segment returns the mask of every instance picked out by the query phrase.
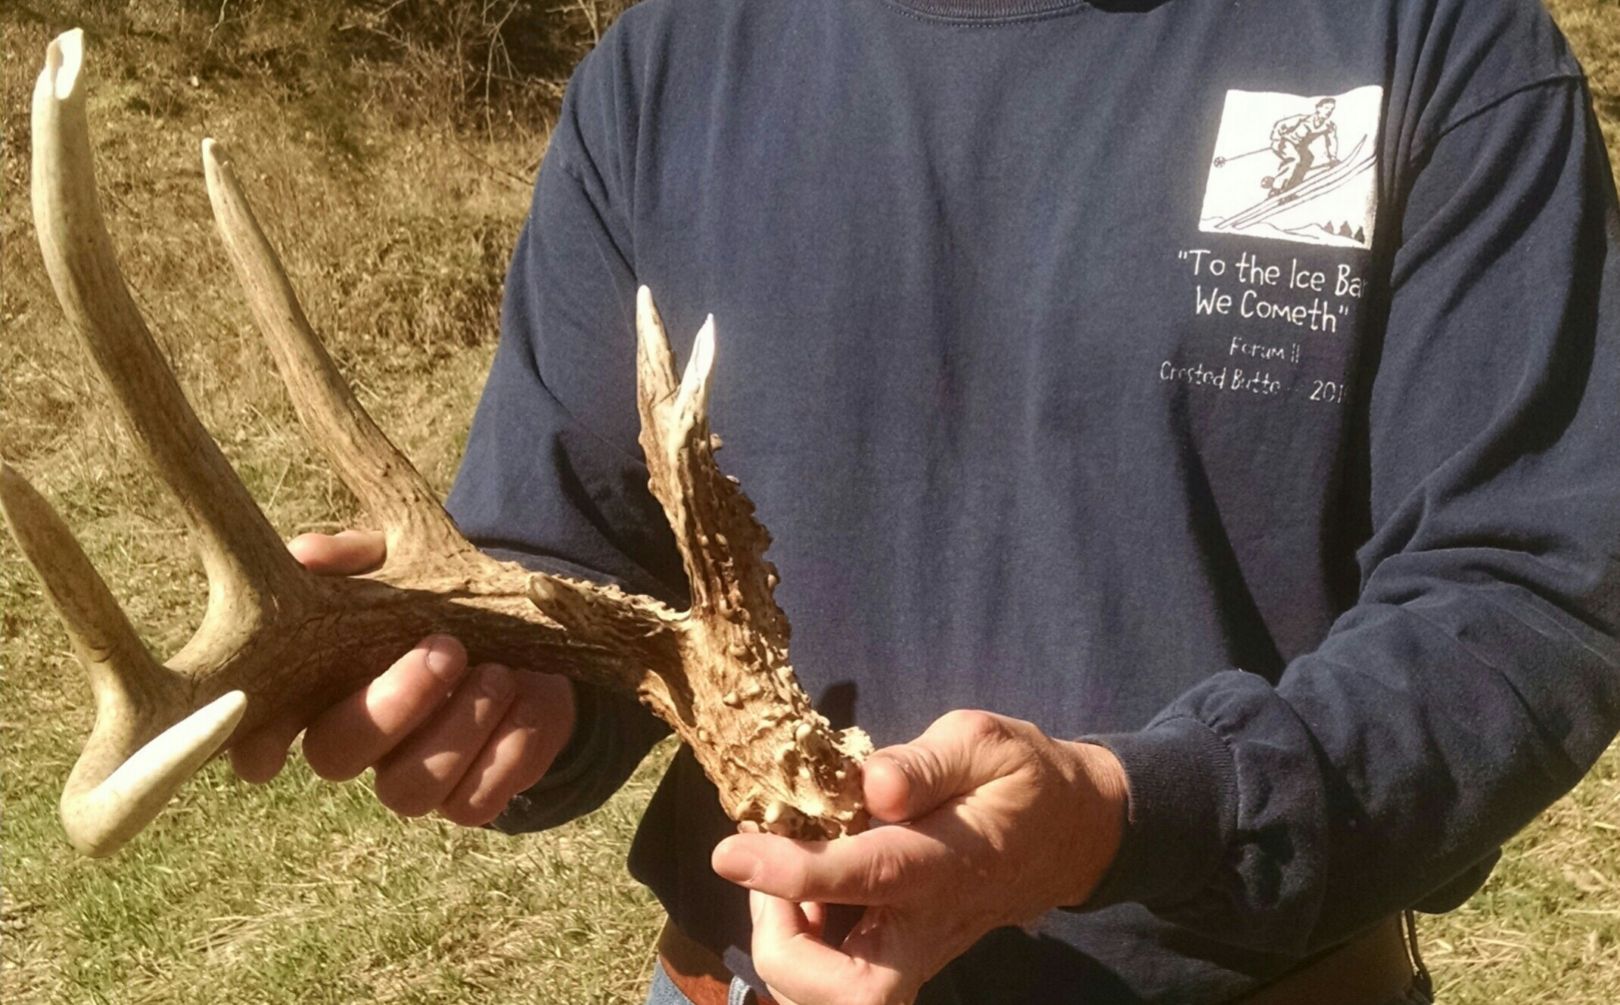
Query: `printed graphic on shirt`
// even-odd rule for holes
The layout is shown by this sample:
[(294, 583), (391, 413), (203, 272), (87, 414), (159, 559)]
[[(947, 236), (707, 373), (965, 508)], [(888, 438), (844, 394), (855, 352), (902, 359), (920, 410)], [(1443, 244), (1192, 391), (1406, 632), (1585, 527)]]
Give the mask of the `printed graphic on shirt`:
[(1338, 337), (1352, 332), (1359, 305), (1368, 288), (1358, 261), (1331, 261), (1332, 255), (1300, 249), (1249, 247), (1232, 250), (1189, 246), (1176, 251), (1176, 259), (1187, 280), (1187, 300), (1198, 337), (1185, 339), (1171, 357), (1160, 359), (1157, 380), (1165, 387), (1278, 401), (1291, 399), (1313, 405), (1344, 406), (1351, 397), (1345, 377), (1352, 339)]
[(1370, 248), (1377, 211), (1376, 167), (1383, 88), (1371, 84), (1337, 95), (1303, 96), (1272, 92), (1228, 91), (1209, 172), (1200, 219), (1200, 231), (1342, 247)]

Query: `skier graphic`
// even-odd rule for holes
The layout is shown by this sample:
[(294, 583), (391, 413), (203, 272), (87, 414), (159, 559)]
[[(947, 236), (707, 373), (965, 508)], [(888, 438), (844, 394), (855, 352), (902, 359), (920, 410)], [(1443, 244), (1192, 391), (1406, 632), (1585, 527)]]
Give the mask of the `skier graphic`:
[(1316, 103), (1314, 112), (1285, 117), (1276, 121), (1271, 130), (1271, 149), (1280, 159), (1278, 171), (1265, 182), (1271, 196), (1279, 196), (1298, 186), (1311, 173), (1316, 158), (1312, 148), (1319, 140), (1327, 161), (1324, 168), (1337, 164), (1338, 139), (1337, 126), (1332, 119), (1337, 103), (1334, 98), (1324, 98)]
[(1226, 93), (1199, 217), (1199, 230), (1321, 245), (1369, 248), (1377, 210), (1377, 136), (1382, 106), (1382, 89), (1374, 84), (1331, 95), (1231, 90)]

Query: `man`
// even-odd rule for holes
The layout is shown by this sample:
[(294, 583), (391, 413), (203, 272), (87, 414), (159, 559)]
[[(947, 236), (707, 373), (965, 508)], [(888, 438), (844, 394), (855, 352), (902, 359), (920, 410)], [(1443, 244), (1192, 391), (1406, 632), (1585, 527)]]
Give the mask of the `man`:
[(1270, 195), (1279, 196), (1298, 186), (1316, 166), (1312, 146), (1320, 141), (1327, 167), (1338, 162), (1337, 125), (1331, 120), (1337, 103), (1333, 98), (1324, 98), (1316, 103), (1315, 112), (1285, 117), (1274, 123), (1271, 133), (1272, 149), (1279, 159), (1279, 166), (1269, 185)]
[[(630, 864), (670, 910), (654, 1000), (829, 1002), (1394, 1002), (1423, 998), (1394, 921), (1405, 909), (1448, 910), (1480, 886), (1504, 840), (1579, 779), (1620, 725), (1620, 457), (1613, 448), (1620, 377), (1620, 233), (1612, 183), (1579, 71), (1542, 9), (1528, 0), (1081, 3), (1076, 0), (651, 0), (626, 14), (575, 74), (509, 276), (503, 337), (450, 505), (467, 532), (497, 552), (679, 600), (680, 568), (635, 449), (631, 309), (638, 284), (654, 288), (678, 343), (712, 310), (720, 325), (712, 420), (775, 542), (800, 679), (836, 724), (859, 721), (883, 748), (867, 769), (866, 796), (882, 827), (831, 846), (736, 834), (689, 754), (680, 753), (643, 819)], [(308, 727), (305, 755), (328, 778), (376, 767), (379, 796), (395, 809), (518, 830), (552, 826), (604, 800), (660, 733), (634, 703), (538, 675), (466, 666), (459, 645), (437, 637)], [(1230, 205), (1211, 155), (1311, 97), (1328, 94), (1339, 126), (1368, 136), (1369, 169), (1285, 213)], [(354, 534), (294, 542), (307, 565), (342, 574), (381, 560), (380, 538)], [(235, 749), (245, 776), (273, 775), (299, 723), (281, 723)]]

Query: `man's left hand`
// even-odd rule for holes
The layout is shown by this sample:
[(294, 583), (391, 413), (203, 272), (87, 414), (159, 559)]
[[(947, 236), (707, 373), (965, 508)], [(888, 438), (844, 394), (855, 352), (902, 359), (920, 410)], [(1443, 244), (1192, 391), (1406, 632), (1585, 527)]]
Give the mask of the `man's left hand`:
[[(993, 928), (1029, 923), (1054, 907), (1080, 905), (1088, 899), (1115, 856), (1124, 826), (1127, 790), (1123, 769), (1110, 751), (1094, 745), (1051, 739), (1030, 723), (984, 712), (956, 711), (939, 718), (918, 740), (875, 752), (865, 764), (864, 793), (873, 821), (892, 824), (830, 842), (808, 842), (761, 834), (732, 835), (716, 847), (711, 863), (718, 874), (749, 889), (753, 921), (752, 955), (755, 968), (781, 1005), (895, 1005), (911, 1001), (926, 980)], [(839, 947), (821, 940), (826, 904), (864, 905), (864, 914)]]

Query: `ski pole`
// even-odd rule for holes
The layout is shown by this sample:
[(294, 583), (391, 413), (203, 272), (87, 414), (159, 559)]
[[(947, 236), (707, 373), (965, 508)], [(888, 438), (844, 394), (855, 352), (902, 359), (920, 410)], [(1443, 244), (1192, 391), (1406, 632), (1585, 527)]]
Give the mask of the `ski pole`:
[(1273, 147), (1268, 146), (1230, 157), (1224, 157), (1218, 156), (1213, 159), (1213, 166), (1217, 168), (1223, 167), (1228, 163), (1254, 155), (1271, 151)]

